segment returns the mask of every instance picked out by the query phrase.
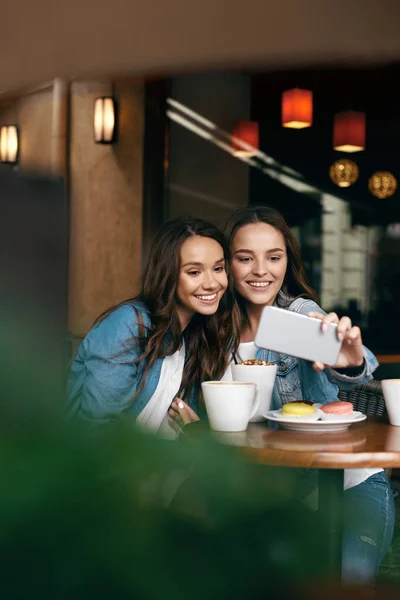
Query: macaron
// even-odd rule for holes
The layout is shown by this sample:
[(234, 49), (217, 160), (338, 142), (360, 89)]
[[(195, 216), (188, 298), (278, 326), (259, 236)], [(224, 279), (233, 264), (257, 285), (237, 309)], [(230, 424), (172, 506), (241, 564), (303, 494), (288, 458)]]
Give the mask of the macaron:
[(326, 414), (337, 415), (351, 415), (354, 408), (352, 402), (342, 401), (334, 401), (321, 406), (320, 410)]
[(303, 416), (315, 414), (316, 410), (312, 405), (304, 402), (295, 401), (284, 404), (282, 407), (282, 414), (294, 416)]

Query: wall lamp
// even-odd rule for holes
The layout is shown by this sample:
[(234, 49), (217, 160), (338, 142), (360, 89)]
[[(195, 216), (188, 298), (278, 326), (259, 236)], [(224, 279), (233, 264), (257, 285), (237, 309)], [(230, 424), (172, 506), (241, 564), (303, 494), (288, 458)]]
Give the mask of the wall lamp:
[(2, 163), (15, 164), (18, 162), (19, 156), (19, 136), (18, 129), (16, 125), (2, 125), (0, 131), (0, 160)]
[(96, 143), (103, 144), (113, 144), (116, 140), (116, 127), (117, 119), (116, 115), (117, 109), (115, 101), (112, 97), (100, 97), (95, 100), (94, 109), (94, 138)]

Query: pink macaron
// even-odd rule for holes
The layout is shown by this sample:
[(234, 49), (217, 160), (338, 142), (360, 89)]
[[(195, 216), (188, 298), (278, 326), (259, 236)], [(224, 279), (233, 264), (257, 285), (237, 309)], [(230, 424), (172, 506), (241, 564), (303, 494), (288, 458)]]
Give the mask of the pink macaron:
[(353, 412), (353, 405), (351, 402), (343, 401), (336, 401), (320, 406), (320, 410), (326, 414), (335, 415), (351, 415)]

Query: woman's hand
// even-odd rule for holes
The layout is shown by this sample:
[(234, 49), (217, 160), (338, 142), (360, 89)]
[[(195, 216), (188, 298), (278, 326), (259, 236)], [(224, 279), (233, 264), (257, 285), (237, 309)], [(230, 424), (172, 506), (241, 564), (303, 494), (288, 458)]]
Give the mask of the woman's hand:
[[(336, 368), (361, 367), (364, 360), (364, 353), (360, 328), (356, 326), (352, 326), (352, 323), (349, 317), (342, 317), (340, 320), (336, 313), (331, 313), (324, 315), (317, 312), (312, 312), (307, 315), (321, 320), (321, 328), (323, 332), (326, 332), (330, 323), (337, 323), (337, 338), (342, 341), (341, 350), (336, 364), (332, 368)], [(328, 367), (321, 362), (317, 361), (313, 363), (313, 369), (318, 372)]]
[(200, 419), (193, 409), (187, 404), (183, 400), (176, 398), (171, 404), (170, 408), (168, 412), (168, 422), (175, 431), (179, 433), (184, 426), (190, 423), (195, 421), (199, 421)]

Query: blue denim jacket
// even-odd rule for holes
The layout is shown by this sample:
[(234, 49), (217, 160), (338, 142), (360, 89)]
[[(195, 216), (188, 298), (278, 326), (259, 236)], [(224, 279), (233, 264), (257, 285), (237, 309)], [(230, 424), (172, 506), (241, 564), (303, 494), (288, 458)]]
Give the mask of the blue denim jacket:
[[(151, 326), (147, 309), (143, 305), (137, 304), (124, 304), (113, 311), (102, 321), (94, 325), (81, 344), (70, 368), (67, 385), (67, 394), (68, 398), (67, 409), (70, 414), (94, 421), (110, 420), (124, 413), (137, 417), (149, 401), (156, 389), (159, 382), (163, 358), (158, 358), (148, 372), (143, 389), (135, 396), (142, 380), (144, 369), (143, 362), (132, 364), (140, 355), (140, 350), (134, 345), (134, 339), (138, 334), (138, 317), (134, 307), (141, 314), (145, 327)], [(189, 401), (194, 410), (197, 410), (197, 390), (193, 388)]]
[[(134, 399), (135, 394), (142, 380), (144, 365), (140, 363), (132, 364), (139, 356), (139, 351), (132, 342), (138, 334), (138, 326), (137, 313), (132, 305), (126, 304), (111, 312), (103, 321), (93, 326), (80, 346), (71, 366), (67, 384), (68, 408), (70, 414), (96, 421), (109, 420), (125, 412), (136, 418), (147, 404), (156, 389), (159, 381), (163, 359), (157, 359), (147, 375), (145, 386)], [(316, 373), (309, 362), (258, 348), (256, 357), (278, 363), (277, 376), (272, 401), (272, 407), (278, 409), (284, 403), (294, 399), (312, 399), (321, 403), (337, 399), (338, 387), (348, 389), (372, 379), (372, 373), (379, 364), (372, 353), (365, 348), (365, 369), (358, 377), (350, 377), (332, 370)], [(290, 304), (289, 309), (306, 314), (312, 311), (324, 312), (314, 301), (299, 299)], [(144, 306), (135, 303), (135, 308), (140, 312), (145, 326), (150, 327), (149, 313)], [(189, 402), (193, 409), (198, 413), (198, 388), (191, 391)]]
[[(355, 377), (351, 377), (328, 368), (318, 373), (314, 371), (310, 362), (287, 355), (258, 348), (256, 355), (257, 358), (277, 363), (277, 375), (273, 393), (271, 407), (277, 411), (283, 404), (292, 400), (311, 399), (322, 404), (336, 400), (338, 396), (338, 389), (350, 389), (356, 386), (367, 382), (373, 378), (372, 374), (379, 364), (375, 357), (365, 346), (364, 349), (365, 364), (363, 372)], [(308, 315), (311, 311), (326, 314), (313, 300), (298, 298), (289, 305), (288, 310)]]

